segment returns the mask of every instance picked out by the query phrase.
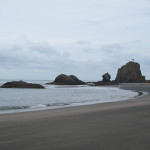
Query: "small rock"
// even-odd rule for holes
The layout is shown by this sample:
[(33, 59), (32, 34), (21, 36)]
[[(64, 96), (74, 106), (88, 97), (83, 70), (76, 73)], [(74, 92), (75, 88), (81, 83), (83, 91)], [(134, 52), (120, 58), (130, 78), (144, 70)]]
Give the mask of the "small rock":
[(103, 75), (102, 76), (103, 80), (101, 81), (106, 82), (110, 82), (111, 76), (108, 72)]

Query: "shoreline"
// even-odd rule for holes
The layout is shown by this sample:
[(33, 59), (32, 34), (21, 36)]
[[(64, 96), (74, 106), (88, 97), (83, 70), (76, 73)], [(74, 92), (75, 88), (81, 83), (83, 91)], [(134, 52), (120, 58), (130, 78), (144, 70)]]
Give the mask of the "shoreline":
[[(68, 110), (76, 109), (75, 110), (79, 108), (79, 109), (83, 109), (82, 108), (86, 110), (86, 108), (95, 107), (101, 108), (102, 110), (102, 106), (104, 110), (105, 106), (114, 106), (116, 105), (117, 108), (118, 103), (120, 107), (120, 105), (124, 105), (125, 108), (125, 104), (127, 104), (127, 108), (128, 106), (127, 102), (128, 103), (133, 102), (140, 102), (141, 99), (150, 98), (150, 89), (146, 90), (142, 90), (138, 88), (138, 90), (134, 87), (131, 88), (133, 89), (128, 88), (126, 83), (122, 83), (124, 84), (120, 86), (122, 87), (118, 87), (118, 88), (126, 90), (132, 91), (137, 93), (137, 95), (131, 98), (123, 100), (114, 101), (98, 103), (87, 104), (81, 105), (71, 105), (64, 107), (65, 106), (61, 107), (61, 106), (57, 108), (51, 108), (41, 109), (25, 111), (15, 112), (5, 113), (1, 113), (0, 116), (3, 115), (8, 115), (8, 116), (12, 114), (12, 115), (15, 114), (13, 115), (20, 114), (27, 114), (25, 113), (30, 114), (30, 113), (32, 114), (41, 113), (53, 111), (65, 110), (69, 109)], [(125, 84), (125, 88), (124, 86)], [(130, 84), (129, 86), (131, 86)], [(108, 108), (110, 107), (106, 107)]]
[[(0, 149), (5, 150), (13, 149), (18, 150), (22, 149), (27, 150), (50, 150), (48, 149), (57, 150), (65, 150), (69, 149), (74, 150), (80, 149), (81, 150), (105, 150), (103, 149), (112, 150), (142, 150), (140, 149), (148, 150), (150, 149), (150, 145), (149, 141), (150, 137), (150, 121), (149, 117), (150, 111), (150, 94), (149, 94), (130, 100), (126, 100), (122, 101), (112, 102), (97, 104), (82, 106), (63, 108), (59, 109), (47, 110), (32, 112), (5, 114), (0, 115)], [(136, 90), (139, 89), (140, 84), (132, 86), (132, 89)], [(147, 87), (146, 92), (150, 92), (148, 84)], [(131, 86), (126, 84), (125, 83), (126, 89), (128, 85), (131, 90)]]
[[(2, 109), (1, 111), (0, 109), (0, 115), (4, 114), (19, 113), (33, 112), (42, 111), (57, 109), (59, 109), (71, 107), (80, 107), (90, 105), (100, 104), (107, 103), (122, 101), (124, 101), (130, 99), (134, 99), (140, 96), (142, 96), (146, 94), (140, 91), (134, 90), (130, 90), (128, 91), (132, 91), (138, 94), (134, 96), (129, 98), (123, 99), (117, 99), (104, 101), (104, 100), (97, 101), (89, 102), (91, 101), (87, 102), (89, 101), (74, 103), (70, 103), (70, 104), (65, 103), (61, 105), (53, 105), (39, 104), (43, 106), (40, 109), (40, 105), (38, 109), (38, 106), (33, 106), (33, 108), (29, 106), (12, 106), (12, 110), (10, 105), (10, 108), (9, 105), (7, 110), (7, 107)], [(125, 90), (127, 89), (119, 88), (119, 86), (115, 86), (115, 87), (111, 85), (112, 86), (104, 86), (104, 87), (121, 89)]]

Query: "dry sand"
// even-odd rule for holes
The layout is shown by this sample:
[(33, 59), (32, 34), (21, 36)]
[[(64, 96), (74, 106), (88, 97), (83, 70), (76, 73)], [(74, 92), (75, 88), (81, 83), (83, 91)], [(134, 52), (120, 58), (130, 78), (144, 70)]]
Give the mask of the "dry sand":
[[(98, 104), (86, 106), (74, 107), (51, 110), (32, 112), (21, 113), (0, 115), (0, 150), (150, 150), (150, 98), (149, 94), (144, 96), (134, 99), (123, 101), (110, 103)], [(150, 87), (149, 84), (144, 85), (144, 89), (142, 84), (124, 84), (120, 86), (127, 89), (150, 91)]]

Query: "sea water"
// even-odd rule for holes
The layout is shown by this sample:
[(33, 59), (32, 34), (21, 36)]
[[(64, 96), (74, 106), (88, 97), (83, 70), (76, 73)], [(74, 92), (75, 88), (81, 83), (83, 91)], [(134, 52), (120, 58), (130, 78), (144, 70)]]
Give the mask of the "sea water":
[[(125, 90), (120, 89), (116, 87), (104, 87), (86, 86), (82, 85), (78, 86), (54, 85), (46, 85), (45, 83), (50, 82), (48, 81), (26, 81), (28, 82), (35, 83), (39, 83), (46, 87), (44, 88), (46, 89), (28, 89), (6, 88), (0, 88), (0, 114), (5, 113), (12, 113), (16, 112), (33, 111), (37, 110), (50, 109), (59, 108), (72, 106), (87, 105), (91, 104), (100, 103), (119, 101), (128, 99), (137, 96), (137, 92), (136, 92)], [(2, 80), (1, 79), (0, 84), (1, 85), (7, 81)]]

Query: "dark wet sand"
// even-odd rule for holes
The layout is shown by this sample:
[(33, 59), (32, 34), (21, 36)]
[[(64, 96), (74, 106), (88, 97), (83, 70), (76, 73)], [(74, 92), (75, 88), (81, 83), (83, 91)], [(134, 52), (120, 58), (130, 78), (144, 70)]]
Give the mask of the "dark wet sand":
[[(142, 97), (130, 100), (118, 102), (91, 105), (87, 106), (65, 108), (61, 109), (43, 111), (11, 114), (0, 115), (0, 150), (150, 150), (150, 96), (147, 95)], [(129, 85), (125, 84), (120, 87), (125, 86), (126, 89), (131, 88), (134, 90), (138, 89), (139, 91), (142, 86), (138, 84), (134, 85)], [(149, 91), (149, 85), (145, 85), (145, 91)]]

